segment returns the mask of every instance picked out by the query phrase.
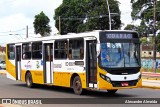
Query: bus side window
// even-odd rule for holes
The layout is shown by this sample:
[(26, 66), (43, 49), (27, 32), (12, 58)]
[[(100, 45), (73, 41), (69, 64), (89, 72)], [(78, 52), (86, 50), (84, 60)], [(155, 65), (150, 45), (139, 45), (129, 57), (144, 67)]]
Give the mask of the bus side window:
[(22, 56), (23, 54), (22, 58), (25, 59), (31, 59), (31, 43), (26, 43), (22, 45), (22, 54), (23, 52)]
[(84, 49), (80, 49), (80, 59), (83, 59), (84, 57)]
[(15, 56), (15, 46), (13, 44), (9, 44), (8, 47), (8, 51), (7, 49), (8, 53), (8, 59), (10, 60), (14, 60)]
[(70, 55), (68, 57), (70, 58), (68, 59), (83, 59), (84, 57), (84, 42), (83, 38), (78, 38), (74, 39), (70, 39), (69, 42), (69, 54), (70, 54), (71, 52), (72, 56), (71, 58)]
[(25, 59), (26, 58), (26, 54), (24, 53), (23, 52), (23, 57), (21, 58)]
[(32, 43), (32, 58), (35, 59), (42, 59), (42, 42), (36, 42)]
[(68, 55), (69, 59), (72, 59), (72, 52), (73, 51), (69, 50), (69, 57)]
[(57, 59), (66, 59), (67, 58), (68, 46), (68, 41), (66, 40), (56, 40), (54, 44), (54, 58)]

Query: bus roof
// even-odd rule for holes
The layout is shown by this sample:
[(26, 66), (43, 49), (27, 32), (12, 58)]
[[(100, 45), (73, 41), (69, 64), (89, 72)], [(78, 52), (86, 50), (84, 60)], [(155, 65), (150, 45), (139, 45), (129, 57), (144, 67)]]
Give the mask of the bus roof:
[(19, 43), (29, 42), (42, 41), (46, 41), (60, 39), (66, 39), (73, 38), (77, 38), (84, 37), (82, 38), (94, 36), (98, 37), (99, 33), (102, 32), (125, 32), (138, 33), (136, 31), (128, 30), (93, 30), (95, 31), (91, 31), (80, 33), (69, 33), (65, 35), (60, 35), (58, 34), (50, 36), (42, 37), (37, 37), (27, 38), (11, 42), (6, 43), (8, 44), (12, 44)]

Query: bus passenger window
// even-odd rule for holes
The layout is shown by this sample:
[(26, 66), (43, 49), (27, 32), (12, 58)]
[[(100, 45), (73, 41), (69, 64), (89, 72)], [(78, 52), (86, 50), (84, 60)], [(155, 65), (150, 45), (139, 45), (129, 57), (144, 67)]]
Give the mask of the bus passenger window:
[(22, 45), (22, 54), (23, 52), (22, 56), (23, 54), (22, 58), (25, 59), (31, 59), (31, 43), (26, 43)]
[(9, 44), (8, 47), (8, 51), (7, 49), (8, 53), (8, 59), (10, 60), (14, 60), (15, 56), (15, 46), (13, 44)]
[(72, 55), (72, 57), (70, 59), (70, 56), (68, 56), (70, 60), (71, 59), (82, 59), (84, 58), (84, 40), (81, 38), (76, 39), (78, 38), (74, 39), (70, 39), (69, 42), (69, 53), (73, 54)]
[(32, 43), (32, 58), (35, 59), (42, 59), (42, 42), (34, 42), (36, 43)]
[(23, 52), (23, 57), (21, 58), (25, 59), (26, 58), (26, 54), (24, 53)]
[(72, 53), (70, 49), (69, 51), (69, 57), (68, 55), (69, 59), (72, 59)]
[(68, 41), (66, 40), (56, 40), (54, 44), (54, 58), (57, 59), (66, 59), (67, 58), (68, 46)]
[(84, 49), (80, 49), (80, 59), (83, 59), (84, 55)]

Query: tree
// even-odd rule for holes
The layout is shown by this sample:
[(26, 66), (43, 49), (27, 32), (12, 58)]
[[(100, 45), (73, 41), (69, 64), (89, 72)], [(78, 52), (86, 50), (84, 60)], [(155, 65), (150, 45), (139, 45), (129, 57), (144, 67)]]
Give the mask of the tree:
[(148, 44), (147, 38), (145, 37), (144, 37), (140, 39), (141, 44)]
[(156, 41), (157, 47), (157, 51), (160, 52), (160, 32), (157, 36), (156, 40), (158, 41)]
[[(148, 34), (153, 34), (155, 30), (155, 33), (159, 28), (160, 30), (160, 10), (159, 12), (160, 8), (160, 1), (157, 0), (131, 0), (132, 6), (132, 10), (133, 8), (131, 15), (133, 20), (141, 19), (141, 23), (139, 27), (139, 31), (142, 33), (147, 35)], [(155, 24), (156, 22), (156, 27), (154, 30), (154, 21), (153, 23), (154, 15), (154, 1), (156, 2), (156, 9), (155, 11), (156, 15), (155, 19), (156, 21)], [(157, 41), (160, 41), (159, 39), (160, 39), (159, 37), (156, 37)], [(157, 45), (157, 49), (158, 51), (158, 47)]]
[(141, 26), (137, 26), (130, 24), (129, 24), (123, 29), (126, 30), (134, 30), (138, 32), (141, 38), (142, 37), (147, 37), (146, 27), (144, 23), (143, 24), (143, 20), (140, 25)]
[(155, 10), (156, 16), (155, 18), (156, 22), (156, 27), (155, 31), (158, 31), (156, 30), (160, 29), (160, 10), (159, 12), (160, 8), (160, 1), (154, 0), (131, 0), (132, 6), (132, 10), (133, 8), (131, 15), (132, 16), (132, 20), (142, 19), (140, 20), (144, 22), (140, 22), (144, 24), (143, 25), (145, 24), (145, 27), (149, 27), (147, 29), (149, 30), (146, 32), (153, 33), (153, 26), (154, 10), (154, 1), (156, 1), (156, 12)]
[(126, 30), (136, 30), (136, 26), (131, 24), (129, 24), (123, 29)]
[[(60, 24), (61, 30), (61, 34), (65, 34), (69, 32), (74, 32), (74, 33), (87, 31), (96, 30), (100, 30), (109, 29), (109, 25), (108, 10), (106, 0), (63, 0), (63, 3), (55, 10), (55, 14), (54, 18), (56, 21), (55, 25), (58, 30), (59, 28), (59, 17), (60, 15), (60, 19), (61, 25)], [(117, 15), (112, 16), (112, 29), (119, 29), (121, 24), (120, 16), (119, 3), (118, 1), (114, 0), (107, 0), (109, 1), (110, 11), (112, 13), (117, 13)]]
[(50, 35), (51, 29), (51, 27), (49, 25), (50, 20), (43, 12), (43, 10), (41, 13), (35, 16), (35, 19), (33, 23), (34, 25), (34, 29), (36, 34), (38, 34), (38, 33), (42, 36), (46, 36)]

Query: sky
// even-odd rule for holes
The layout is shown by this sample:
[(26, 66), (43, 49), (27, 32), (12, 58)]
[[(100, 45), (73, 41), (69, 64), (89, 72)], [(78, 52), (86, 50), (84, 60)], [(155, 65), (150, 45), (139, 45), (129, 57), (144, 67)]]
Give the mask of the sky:
[[(6, 43), (12, 41), (19, 39), (25, 38), (26, 36), (26, 26), (28, 26), (28, 31), (29, 37), (36, 37), (39, 35), (35, 35), (34, 32), (33, 22), (34, 20), (34, 16), (38, 14), (42, 11), (49, 17), (50, 21), (50, 26), (52, 27), (52, 31), (51, 35), (52, 35), (58, 32), (56, 28), (55, 27), (55, 22), (53, 19), (54, 14), (54, 10), (62, 3), (62, 0), (0, 0), (0, 45), (5, 46)], [(130, 0), (118, 0), (120, 3), (121, 17), (121, 21), (126, 25), (132, 22), (130, 14), (131, 12), (131, 7)]]

